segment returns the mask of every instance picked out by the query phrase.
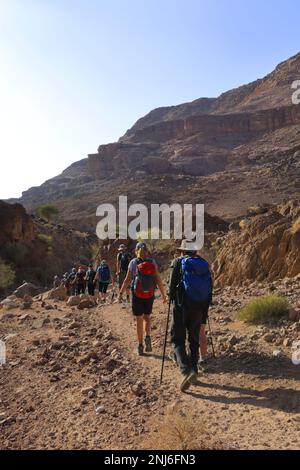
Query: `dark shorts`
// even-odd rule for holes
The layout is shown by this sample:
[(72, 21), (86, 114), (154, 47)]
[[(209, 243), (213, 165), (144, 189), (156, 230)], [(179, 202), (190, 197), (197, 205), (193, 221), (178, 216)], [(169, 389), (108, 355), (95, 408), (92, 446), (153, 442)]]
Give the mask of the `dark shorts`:
[(154, 300), (154, 297), (153, 297), (149, 299), (145, 299), (139, 298), (134, 295), (132, 295), (132, 312), (134, 316), (150, 315), (152, 312)]
[(104, 293), (106, 293), (108, 288), (109, 283), (99, 282), (99, 292)]
[(184, 299), (183, 307), (187, 312), (191, 312), (191, 315), (193, 315), (201, 317), (201, 324), (205, 325), (207, 322), (210, 302), (203, 302), (197, 303), (187, 298)]
[(127, 274), (127, 271), (121, 271), (118, 275), (118, 284), (119, 288), (121, 288)]

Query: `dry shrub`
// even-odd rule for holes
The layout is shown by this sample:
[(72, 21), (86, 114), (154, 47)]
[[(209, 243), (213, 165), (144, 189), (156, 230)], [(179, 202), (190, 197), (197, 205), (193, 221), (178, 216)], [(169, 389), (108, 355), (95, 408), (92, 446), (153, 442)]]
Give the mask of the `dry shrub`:
[(300, 217), (294, 221), (292, 226), (291, 229), (291, 233), (294, 235), (299, 232), (300, 232)]
[(203, 423), (197, 420), (190, 415), (177, 411), (170, 411), (162, 418), (160, 417), (153, 420), (152, 427), (153, 431), (150, 431), (150, 435), (144, 442), (143, 449), (166, 450), (205, 450), (222, 449), (223, 446), (208, 434)]
[(246, 219), (244, 219), (239, 222), (239, 226), (241, 230), (245, 230), (246, 229), (248, 224), (248, 220)]

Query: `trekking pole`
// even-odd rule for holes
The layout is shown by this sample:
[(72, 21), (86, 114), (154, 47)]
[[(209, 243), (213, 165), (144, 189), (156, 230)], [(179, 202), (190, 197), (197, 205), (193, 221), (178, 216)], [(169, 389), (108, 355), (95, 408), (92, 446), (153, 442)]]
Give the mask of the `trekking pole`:
[(165, 360), (166, 348), (168, 334), (168, 330), (170, 311), (171, 303), (171, 299), (169, 299), (168, 310), (167, 316), (166, 329), (164, 343), (163, 354), (161, 370), (160, 383), (160, 385), (162, 385), (163, 377), (164, 364)]
[(209, 317), (207, 317), (209, 329), (210, 335), (210, 340), (213, 354), (214, 359), (216, 357), (213, 343), (212, 335), (212, 331), (211, 329)]

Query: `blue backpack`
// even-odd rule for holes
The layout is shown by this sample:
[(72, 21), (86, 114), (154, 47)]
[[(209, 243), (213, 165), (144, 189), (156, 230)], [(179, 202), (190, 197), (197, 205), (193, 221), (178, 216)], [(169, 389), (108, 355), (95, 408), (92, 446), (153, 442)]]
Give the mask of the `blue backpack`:
[(209, 269), (209, 265), (207, 261), (200, 257), (184, 257), (181, 261), (182, 278), (185, 295), (190, 299), (195, 302), (207, 302), (211, 300), (212, 294), (212, 279), (211, 274)]
[(107, 264), (102, 264), (98, 269), (99, 274), (100, 272), (100, 282), (109, 283), (110, 279), (110, 272), (109, 268)]

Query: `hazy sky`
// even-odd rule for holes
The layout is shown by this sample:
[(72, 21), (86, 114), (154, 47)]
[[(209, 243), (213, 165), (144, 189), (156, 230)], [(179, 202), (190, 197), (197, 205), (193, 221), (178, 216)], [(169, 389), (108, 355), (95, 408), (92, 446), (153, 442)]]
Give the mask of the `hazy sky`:
[(217, 96), (222, 92), (264, 76), (279, 63), (300, 50), (299, 22), (300, 0), (63, 0), (0, 0), (0, 141), (1, 173), (0, 198), (17, 197), (25, 190), (58, 174), (70, 164), (96, 151), (99, 145), (117, 140), (140, 117), (155, 107), (177, 104), (204, 96)]

